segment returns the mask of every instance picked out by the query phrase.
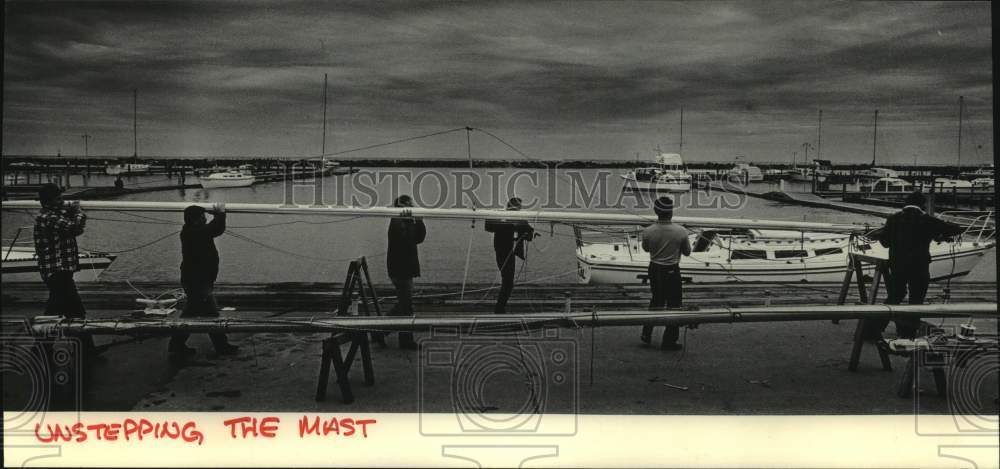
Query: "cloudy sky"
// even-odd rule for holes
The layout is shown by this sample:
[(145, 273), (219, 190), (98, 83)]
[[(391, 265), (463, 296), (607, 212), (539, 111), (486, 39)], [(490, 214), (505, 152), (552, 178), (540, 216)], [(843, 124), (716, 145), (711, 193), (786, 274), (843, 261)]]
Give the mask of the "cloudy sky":
[[(818, 113), (823, 109), (821, 156), (840, 162), (864, 162), (872, 159), (873, 112), (879, 110), (877, 161), (953, 163), (957, 157), (959, 95), (965, 95), (962, 162), (981, 164), (992, 160), (991, 14), (989, 3), (719, 2), (335, 2), (5, 2), (3, 154), (83, 154), (84, 134), (90, 135), (90, 154), (132, 155), (132, 89), (138, 89), (138, 149), (140, 156), (315, 155), (321, 153), (324, 73), (329, 75), (327, 153), (467, 126), (488, 130), (533, 157), (548, 159), (623, 159), (678, 148), (682, 106), (685, 159), (722, 162), (741, 154), (754, 161), (791, 161), (794, 152), (816, 157)], [(358, 157), (465, 157), (466, 133), (453, 133), (350, 155)], [(473, 133), (472, 154), (480, 158), (520, 158), (485, 134)]]

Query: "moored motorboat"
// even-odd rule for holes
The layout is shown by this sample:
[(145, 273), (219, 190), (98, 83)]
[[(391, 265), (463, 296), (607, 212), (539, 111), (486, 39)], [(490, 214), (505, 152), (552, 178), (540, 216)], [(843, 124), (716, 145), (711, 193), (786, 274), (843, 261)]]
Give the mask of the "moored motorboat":
[(960, 189), (965, 189), (972, 188), (973, 184), (969, 181), (959, 179), (943, 178), (935, 178), (933, 184), (936, 189), (951, 189), (955, 188)]
[(105, 173), (108, 175), (114, 175), (144, 174), (150, 172), (150, 165), (142, 163), (129, 163), (110, 163), (105, 166)]
[(692, 185), (692, 177), (685, 170), (683, 161), (680, 154), (658, 152), (656, 160), (658, 166), (652, 167), (638, 168), (622, 176), (625, 190), (635, 190), (665, 192), (689, 192)]
[(877, 179), (870, 187), (871, 192), (912, 192), (914, 189), (914, 185), (905, 180), (894, 177), (885, 177)]
[(764, 180), (764, 176), (760, 168), (747, 163), (738, 163), (726, 173), (730, 180), (737, 180), (749, 182), (759, 182)]
[(972, 180), (971, 183), (972, 187), (977, 188), (991, 188), (995, 187), (995, 182), (994, 178), (990, 177), (983, 177), (977, 178)]

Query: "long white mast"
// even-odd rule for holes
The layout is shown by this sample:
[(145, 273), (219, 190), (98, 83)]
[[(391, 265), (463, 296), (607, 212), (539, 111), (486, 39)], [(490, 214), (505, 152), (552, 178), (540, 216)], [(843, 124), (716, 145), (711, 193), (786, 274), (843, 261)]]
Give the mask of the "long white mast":
[[(413, 216), (431, 219), (496, 220), (601, 225), (649, 225), (657, 220), (651, 209), (648, 214), (642, 213), (560, 211), (539, 211), (525, 210), (517, 211), (465, 208), (422, 208), (416, 207), (411, 210)], [(691, 227), (750, 228), (838, 233), (865, 233), (876, 227), (867, 224), (851, 223), (827, 223), (733, 218), (679, 217), (673, 219), (676, 223)], [(226, 203), (226, 211), (232, 213), (281, 214), (328, 216), (399, 217), (401, 209), (390, 207), (367, 207), (247, 203)], [(79, 201), (83, 210), (94, 211), (181, 212), (190, 205), (198, 205), (208, 209), (212, 207), (210, 203), (133, 201)], [(17, 201), (5, 201), (2, 205), (3, 210), (40, 209), (38, 201), (21, 200)]]
[[(546, 327), (603, 327), (649, 325), (676, 325), (722, 323), (913, 317), (918, 318), (943, 317), (963, 318), (974, 317), (997, 318), (997, 303), (955, 303), (926, 305), (835, 305), (813, 306), (799, 305), (738, 308), (711, 308), (687, 311), (656, 311), (636, 310), (614, 311), (585, 311), (570, 313), (544, 313), (501, 315), (493, 314), (403, 317), (329, 316), (296, 319), (290, 318), (278, 322), (247, 318), (185, 318), (171, 319), (127, 318), (105, 319), (71, 319), (52, 317), (35, 317), (30, 326), (35, 334), (71, 331), (103, 335), (167, 334), (181, 330), (195, 333), (210, 332), (248, 333), (269, 332), (335, 332), (341, 330), (410, 331), (426, 331), (436, 327), (451, 327), (475, 333), (532, 329)], [(24, 326), (23, 322), (6, 321), (5, 327), (14, 330)]]

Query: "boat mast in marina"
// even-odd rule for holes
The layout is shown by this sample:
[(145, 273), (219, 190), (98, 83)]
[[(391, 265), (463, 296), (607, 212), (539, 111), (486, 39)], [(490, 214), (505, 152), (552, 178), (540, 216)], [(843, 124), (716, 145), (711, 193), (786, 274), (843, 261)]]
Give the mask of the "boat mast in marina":
[(877, 137), (877, 128), (878, 110), (875, 110), (874, 115), (874, 120), (873, 143), (873, 157), (872, 161), (871, 166), (874, 167), (876, 163), (876, 159)]
[(324, 74), (323, 104), (323, 126), (322, 133), (321, 156), (321, 161), (322, 167), (325, 167), (326, 155), (325, 147), (326, 145), (327, 116), (327, 88), (328, 74)]
[(959, 96), (959, 121), (958, 132), (957, 155), (956, 178), (957, 180), (960, 176), (961, 170), (960, 168), (961, 164), (961, 151), (962, 131), (962, 127), (964, 104), (964, 96)]
[(133, 141), (134, 145), (133, 158), (137, 160), (137, 89), (133, 89)]
[(149, 164), (138, 163), (137, 128), (137, 89), (133, 88), (133, 154), (131, 158), (119, 158), (119, 162), (106, 165), (105, 170), (105, 174), (116, 176), (143, 173), (148, 172), (150, 168)]
[(682, 106), (680, 110), (680, 130), (679, 149), (678, 153), (683, 156), (683, 123), (684, 107)]

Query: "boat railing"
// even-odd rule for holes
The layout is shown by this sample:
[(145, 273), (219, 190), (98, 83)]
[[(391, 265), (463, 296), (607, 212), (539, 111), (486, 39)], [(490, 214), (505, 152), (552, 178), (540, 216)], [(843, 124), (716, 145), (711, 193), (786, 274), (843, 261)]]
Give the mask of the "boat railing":
[(938, 217), (942, 219), (965, 227), (965, 231), (959, 235), (958, 239), (959, 243), (966, 241), (977, 243), (993, 240), (996, 236), (996, 222), (994, 212), (990, 211), (948, 211), (939, 213)]
[(2, 240), (3, 252), (3, 260), (7, 260), (10, 254), (15, 247), (33, 247), (33, 240), (29, 239), (22, 239), (21, 235), (24, 230), (34, 228), (31, 226), (22, 226), (17, 228), (14, 237), (8, 241), (7, 239)]
[(635, 260), (633, 252), (632, 237), (641, 231), (641, 229), (635, 228), (616, 228), (609, 226), (596, 229), (593, 227), (585, 229), (575, 225), (573, 227), (578, 251), (582, 251), (585, 246), (593, 244), (616, 244), (620, 243), (624, 246), (628, 253), (630, 262)]

